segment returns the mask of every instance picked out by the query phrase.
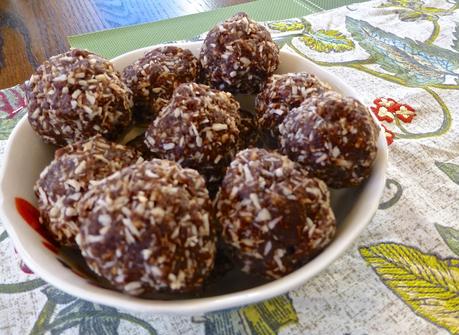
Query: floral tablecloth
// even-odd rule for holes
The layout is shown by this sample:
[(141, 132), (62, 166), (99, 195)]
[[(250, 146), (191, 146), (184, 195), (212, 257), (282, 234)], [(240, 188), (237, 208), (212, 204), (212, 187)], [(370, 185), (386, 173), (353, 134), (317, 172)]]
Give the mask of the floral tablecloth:
[[(6, 233), (0, 227), (0, 334), (118, 334), (247, 334), (256, 335), (281, 334), (459, 334), (459, 128), (456, 123), (459, 116), (459, 1), (378, 0), (295, 19), (266, 23), (273, 32), (294, 34), (285, 41), (284, 47), (318, 63), (342, 78), (362, 94), (362, 98), (383, 123), (390, 151), (390, 160), (386, 190), (378, 210), (368, 227), (348, 251), (325, 271), (293, 292), (261, 303), (241, 308), (191, 317), (175, 317), (152, 314), (132, 313), (86, 302), (59, 291), (32, 274), (18, 257)], [(18, 86), (0, 92), (0, 149), (2, 153), (8, 135), (22, 114), (23, 92)]]

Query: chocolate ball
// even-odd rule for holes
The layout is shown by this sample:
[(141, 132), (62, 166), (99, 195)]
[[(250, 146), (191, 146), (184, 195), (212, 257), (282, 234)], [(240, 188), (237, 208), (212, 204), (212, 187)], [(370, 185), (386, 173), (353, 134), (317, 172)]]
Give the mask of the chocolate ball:
[(255, 93), (259, 92), (269, 76), (276, 70), (279, 64), (279, 50), (277, 46), (272, 40), (270, 33), (261, 25), (249, 19), (245, 13), (239, 13), (210, 30), (202, 45), (200, 56), (202, 71), (201, 75), (203, 82), (214, 88), (235, 93)]
[(201, 286), (213, 267), (216, 250), (215, 243), (215, 234), (211, 219), (211, 205), (204, 180), (195, 170), (182, 168), (176, 162), (155, 159), (125, 168), (92, 186), (79, 203), (81, 229), (77, 242), (88, 265), (93, 271), (106, 279), (118, 289), (132, 295), (158, 291), (183, 292), (195, 290)]
[(77, 203), (89, 188), (90, 184), (108, 176), (117, 171), (136, 162), (139, 156), (137, 152), (122, 145), (112, 143), (97, 135), (89, 140), (65, 147), (57, 151), (54, 160), (44, 169), (35, 185), (35, 193), (38, 199), (38, 207), (40, 214), (40, 221), (60, 244), (66, 246), (76, 246), (74, 240), (79, 228)]
[(301, 105), (304, 101), (313, 96), (325, 92), (331, 88), (321, 81), (315, 76), (311, 74), (302, 72), (303, 73), (296, 73), (278, 74), (271, 76), (262, 91), (257, 95), (255, 105), (258, 116), (258, 120), (260, 127), (266, 131), (270, 135), (277, 139), (278, 133), (278, 127), (290, 110)]
[(164, 46), (151, 50), (133, 64), (125, 68), (123, 72), (123, 78), (133, 93), (134, 97), (134, 116), (136, 120), (141, 122), (150, 121), (156, 117), (163, 107), (167, 105), (175, 88), (183, 83), (196, 81), (199, 71), (199, 61), (189, 50), (180, 48), (173, 46)]
[(164, 108), (146, 131), (145, 142), (152, 152), (161, 158), (175, 161), (185, 167), (194, 168), (206, 177), (207, 181), (212, 182), (222, 178), (226, 167), (234, 156), (237, 150), (239, 135), (238, 123), (240, 123), (239, 104), (230, 93), (214, 90), (205, 85), (193, 83), (187, 83), (181, 85), (175, 90), (170, 103)]
[(379, 131), (366, 107), (358, 101), (349, 97), (344, 97), (332, 90), (319, 96), (312, 97), (301, 106), (290, 111), (279, 128), (280, 134), (281, 150), (293, 160), (298, 162), (312, 175), (323, 180), (332, 188), (339, 188), (356, 186), (363, 182), (369, 175), (377, 153), (377, 139)]
[(303, 264), (328, 244), (334, 235), (336, 227), (334, 215), (330, 206), (329, 193), (325, 184), (321, 180), (307, 176), (307, 172), (297, 167), (295, 163), (282, 155), (255, 148), (239, 152), (227, 171), (216, 204), (216, 214), (221, 226), (223, 240), (230, 248), (245, 272), (262, 275), (271, 278), (278, 278), (291, 272)]
[(28, 112), (28, 119), (31, 126), (42, 138), (45, 142), (61, 146), (88, 139), (95, 135), (100, 134), (109, 139), (115, 139), (130, 125), (132, 118), (132, 93), (120, 79), (120, 75), (114, 68), (111, 62), (86, 50), (72, 49), (66, 53), (51, 57), (40, 66), (26, 83), (25, 88)]

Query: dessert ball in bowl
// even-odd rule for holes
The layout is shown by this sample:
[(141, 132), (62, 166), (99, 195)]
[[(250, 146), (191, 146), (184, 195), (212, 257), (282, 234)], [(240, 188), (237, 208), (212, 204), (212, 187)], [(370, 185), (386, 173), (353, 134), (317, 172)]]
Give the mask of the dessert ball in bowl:
[[(357, 186), (335, 190), (319, 179), (322, 174), (311, 175), (310, 168), (281, 145), (289, 140), (284, 129), (294, 129), (294, 115), (285, 120), (279, 136), (280, 150), (275, 153), (252, 142), (249, 149), (239, 148), (239, 140), (232, 139), (222, 184), (217, 185), (217, 193), (213, 202), (206, 189), (206, 177), (198, 170), (206, 164), (180, 166), (180, 160), (154, 149), (152, 157), (140, 159), (132, 152), (132, 160), (111, 175), (89, 183), (88, 189), (75, 208), (81, 214), (79, 233), (70, 247), (56, 242), (39, 221), (38, 200), (33, 190), (43, 170), (53, 162), (57, 147), (45, 142), (24, 117), (18, 124), (9, 138), (2, 167), (0, 191), (1, 201), (1, 218), (17, 250), (26, 263), (35, 273), (54, 286), (77, 297), (102, 304), (135, 311), (191, 315), (245, 305), (280, 295), (307, 283), (309, 279), (318, 274), (347, 249), (365, 227), (376, 210), (385, 184), (387, 150), (384, 136), (376, 130), (370, 134), (376, 148), (370, 170), (365, 169), (365, 180)], [(342, 80), (300, 56), (280, 50), (276, 74), (309, 73), (342, 96), (359, 100), (359, 95)], [(282, 242), (271, 240), (263, 224), (275, 226), (274, 214), (281, 216), (284, 208), (299, 208), (312, 211), (310, 216), (295, 213), (289, 217), (301, 217), (301, 231), (317, 239), (309, 241), (298, 233), (294, 239), (286, 239), (291, 244), (298, 240), (303, 244), (293, 251), (290, 244), (283, 252)], [(261, 247), (252, 249), (268, 255), (269, 263), (259, 263), (255, 252), (236, 255), (241, 249), (236, 236), (247, 239), (256, 231), (260, 232)], [(112, 60), (113, 71), (120, 73), (158, 45), (126, 53)], [(231, 226), (233, 213), (238, 213), (238, 203), (246, 205), (259, 228), (248, 227), (252, 221), (239, 217), (245, 226), (240, 229)], [(173, 44), (178, 48), (189, 51), (199, 60), (202, 42)], [(207, 121), (213, 122), (209, 110), (202, 109), (195, 119), (204, 122), (202, 128), (196, 127), (198, 132), (205, 132)], [(256, 114), (255, 105), (235, 95), (227, 101), (239, 100), (240, 109)], [(242, 133), (240, 117), (231, 116), (227, 127), (237, 127), (230, 133), (235, 136)], [(270, 212), (269, 203), (279, 192), (286, 192), (274, 211)], [(157, 114), (175, 113), (177, 101), (171, 101)], [(257, 185), (244, 182), (247, 171), (257, 178)], [(132, 136), (121, 136), (117, 143), (126, 144), (145, 129)], [(78, 155), (66, 149), (59, 149), (66, 160)], [(240, 188), (237, 201), (230, 200), (234, 184)], [(279, 227), (292, 227), (292, 221), (278, 219)], [(157, 144), (163, 133), (150, 128)], [(126, 120), (132, 120), (132, 104), (128, 103)], [(264, 195), (264, 187), (276, 185), (273, 192)], [(107, 136), (104, 130), (100, 135), (111, 141), (119, 134)], [(263, 161), (263, 170), (257, 170), (257, 160)], [(77, 138), (86, 142), (95, 135), (92, 131), (87, 138)], [(190, 100), (198, 89), (189, 91)], [(294, 106), (300, 109), (313, 108), (306, 106)], [(89, 162), (96, 158), (83, 156)], [(319, 220), (316, 227), (310, 220)], [(208, 94), (212, 90), (200, 87)], [(126, 101), (132, 101), (129, 92)], [(289, 197), (298, 197), (290, 203)], [(138, 211), (137, 217), (129, 214)], [(260, 179), (265, 174), (266, 183)], [(127, 152), (132, 149), (118, 148)], [(122, 77), (115, 73), (116, 80)]]

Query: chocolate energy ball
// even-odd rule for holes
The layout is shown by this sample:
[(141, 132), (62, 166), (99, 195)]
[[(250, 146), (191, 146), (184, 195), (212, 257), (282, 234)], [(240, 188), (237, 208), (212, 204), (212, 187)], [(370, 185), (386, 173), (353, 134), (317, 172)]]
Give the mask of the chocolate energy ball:
[(122, 145), (111, 143), (98, 134), (89, 140), (62, 148), (56, 152), (55, 159), (44, 169), (35, 185), (35, 193), (38, 198), (38, 207), (40, 214), (40, 221), (60, 244), (66, 246), (75, 246), (75, 237), (79, 230), (77, 203), (87, 190), (90, 184), (108, 176), (117, 171), (136, 162), (139, 156), (137, 152)]
[(170, 103), (160, 113), (145, 133), (145, 142), (152, 152), (161, 158), (175, 161), (185, 167), (194, 168), (203, 174), (208, 182), (212, 182), (222, 178), (226, 167), (234, 156), (238, 146), (239, 134), (238, 124), (240, 123), (239, 104), (230, 93), (214, 90), (205, 85), (193, 83), (187, 83), (181, 85), (175, 90)]
[(161, 109), (167, 105), (175, 88), (183, 83), (196, 81), (200, 68), (198, 59), (189, 50), (180, 48), (173, 46), (164, 46), (152, 50), (146, 54), (132, 65), (128, 66), (123, 73), (123, 78), (134, 94), (134, 105), (135, 103), (134, 117), (139, 121), (151, 121), (157, 116)]
[(245, 13), (239, 13), (211, 29), (203, 43), (200, 54), (200, 60), (202, 67), (201, 75), (203, 82), (214, 88), (235, 93), (255, 93), (259, 92), (269, 76), (276, 70), (279, 64), (279, 50), (277, 46), (272, 40), (270, 33), (262, 26), (249, 19)]
[(279, 128), (280, 134), (281, 150), (293, 160), (298, 162), (312, 175), (323, 180), (332, 188), (339, 188), (356, 186), (363, 182), (369, 175), (377, 153), (377, 139), (379, 131), (366, 107), (358, 101), (349, 97), (344, 97), (334, 91), (330, 91), (318, 96), (313, 97), (297, 108), (290, 111)]
[(72, 49), (68, 52), (50, 58), (41, 65), (26, 83), (25, 89), (28, 111), (28, 119), (32, 127), (42, 138), (45, 142), (61, 146), (88, 139), (95, 135), (100, 134), (109, 139), (115, 139), (130, 125), (132, 118), (132, 93), (120, 79), (120, 75), (109, 61), (88, 51), (76, 49)]
[(228, 169), (216, 202), (216, 214), (221, 226), (223, 240), (233, 251), (245, 272), (262, 275), (271, 278), (278, 278), (295, 270), (329, 243), (334, 235), (336, 227), (334, 215), (330, 206), (329, 192), (324, 182), (308, 176), (307, 172), (297, 167), (294, 162), (279, 154), (256, 148), (240, 151)]
[(315, 76), (311, 74), (302, 72), (303, 73), (296, 73), (278, 74), (271, 76), (261, 92), (256, 97), (255, 107), (259, 118), (259, 126), (269, 134), (274, 137), (278, 137), (278, 127), (290, 110), (301, 105), (304, 101), (313, 96), (325, 92), (331, 88), (321, 81)]
[(200, 287), (213, 268), (216, 251), (214, 227), (211, 223), (211, 206), (204, 180), (195, 170), (182, 168), (175, 162), (155, 159), (130, 166), (114, 174), (91, 187), (79, 204), (81, 227), (77, 242), (89, 267), (99, 275), (105, 278), (117, 288), (131, 295), (160, 291), (181, 292), (191, 291)]

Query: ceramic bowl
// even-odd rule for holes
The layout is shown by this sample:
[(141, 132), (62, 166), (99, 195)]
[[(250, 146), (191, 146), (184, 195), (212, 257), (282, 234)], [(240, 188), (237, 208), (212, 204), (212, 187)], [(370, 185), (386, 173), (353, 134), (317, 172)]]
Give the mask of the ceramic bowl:
[[(37, 220), (36, 199), (33, 193), (33, 185), (46, 165), (52, 160), (54, 148), (43, 143), (30, 126), (25, 116), (15, 128), (9, 138), (2, 165), (0, 191), (0, 209), (1, 219), (18, 252), (30, 269), (50, 284), (74, 296), (97, 303), (134, 311), (177, 314), (186, 315), (197, 314), (249, 304), (279, 295), (294, 289), (301, 285), (307, 285), (307, 281), (318, 274), (329, 265), (347, 249), (369, 222), (376, 210), (385, 185), (385, 174), (387, 159), (387, 151), (386, 142), (382, 131), (378, 139), (378, 154), (369, 179), (358, 188), (332, 191), (332, 204), (337, 220), (338, 227), (336, 235), (330, 245), (312, 260), (294, 272), (278, 280), (265, 282), (233, 270), (206, 289), (203, 295), (197, 296), (174, 295), (176, 296), (158, 295), (147, 298), (134, 297), (126, 295), (111, 289), (95, 278), (87, 268), (77, 252), (57, 247), (40, 227)], [(279, 73), (307, 71), (314, 74), (344, 95), (359, 98), (358, 94), (339, 78), (300, 56), (281, 50)], [(114, 66), (119, 70), (132, 63), (152, 47), (133, 51), (113, 59)], [(183, 48), (187, 48), (197, 55), (201, 46), (200, 42), (175, 45)]]

